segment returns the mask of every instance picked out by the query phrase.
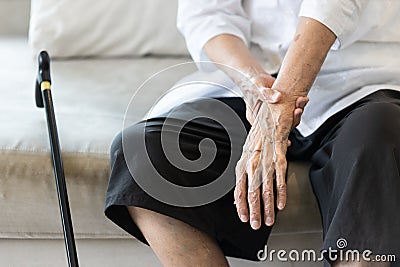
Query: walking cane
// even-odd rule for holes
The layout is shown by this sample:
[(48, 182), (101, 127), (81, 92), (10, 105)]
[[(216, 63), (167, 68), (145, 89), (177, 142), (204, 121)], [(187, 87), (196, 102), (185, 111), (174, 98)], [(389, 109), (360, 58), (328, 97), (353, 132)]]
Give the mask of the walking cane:
[(38, 72), (35, 90), (36, 106), (40, 108), (44, 107), (47, 119), (48, 130), (50, 142), (53, 165), (57, 190), (60, 210), (64, 236), (65, 243), (69, 267), (79, 267), (75, 243), (69, 204), (68, 197), (60, 148), (54, 110), (52, 99), (51, 90), (50, 63), (50, 57), (46, 51), (42, 51), (39, 55), (38, 60)]

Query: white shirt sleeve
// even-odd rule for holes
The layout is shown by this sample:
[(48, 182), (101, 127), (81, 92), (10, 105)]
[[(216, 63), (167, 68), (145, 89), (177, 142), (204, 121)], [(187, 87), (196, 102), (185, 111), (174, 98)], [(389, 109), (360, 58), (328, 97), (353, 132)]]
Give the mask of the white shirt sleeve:
[[(222, 34), (230, 34), (239, 37), (244, 41), (246, 45), (249, 45), (251, 24), (243, 8), (240, 0), (179, 0), (178, 4), (177, 27), (184, 36), (188, 50), (195, 62), (202, 61), (210, 61), (204, 52), (203, 48), (207, 41), (216, 36)], [(210, 69), (204, 69), (198, 64), (199, 68), (205, 71), (210, 71)]]
[(299, 16), (308, 17), (316, 20), (320, 22), (330, 29), (337, 37), (336, 41), (332, 47), (332, 49), (338, 49), (347, 47), (361, 38), (368, 32), (379, 25), (382, 18), (382, 12), (377, 11), (382, 9), (381, 1), (369, 0), (304, 0), (300, 9)]

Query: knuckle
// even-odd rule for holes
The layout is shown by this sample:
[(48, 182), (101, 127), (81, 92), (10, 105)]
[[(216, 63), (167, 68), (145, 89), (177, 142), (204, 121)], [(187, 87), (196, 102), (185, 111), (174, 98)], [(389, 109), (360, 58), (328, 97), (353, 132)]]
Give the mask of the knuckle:
[(256, 193), (254, 192), (249, 192), (248, 195), (249, 199), (255, 199), (256, 197)]
[(238, 186), (237, 186), (234, 191), (234, 197), (238, 199), (242, 199), (244, 196), (244, 194), (242, 188), (241, 188)]
[(249, 202), (250, 205), (254, 205), (256, 204), (258, 200), (258, 195), (254, 192), (252, 192), (248, 194), (248, 198)]
[(286, 187), (282, 186), (284, 187), (281, 187), (277, 188), (277, 195), (281, 197), (285, 197), (286, 195)]
[(287, 186), (285, 183), (280, 183), (282, 184), (278, 184), (277, 187), (277, 191), (281, 193), (284, 192), (286, 192)]
[(263, 195), (265, 200), (269, 200), (269, 199), (273, 198), (273, 193), (272, 191), (268, 189), (269, 190), (263, 190)]
[(259, 217), (260, 213), (256, 211), (251, 211), (250, 214), (251, 219), (252, 218), (256, 218)]
[(238, 208), (237, 211), (238, 214), (241, 215), (248, 215), (248, 211), (247, 208)]
[(274, 214), (274, 211), (271, 204), (267, 203), (264, 208), (264, 212), (266, 215), (270, 215), (270, 216)]
[(273, 217), (274, 215), (274, 213), (270, 210), (264, 210), (264, 213), (266, 217), (268, 216), (269, 217)]
[(280, 158), (277, 160), (277, 164), (282, 165), (286, 164), (286, 159), (284, 158)]

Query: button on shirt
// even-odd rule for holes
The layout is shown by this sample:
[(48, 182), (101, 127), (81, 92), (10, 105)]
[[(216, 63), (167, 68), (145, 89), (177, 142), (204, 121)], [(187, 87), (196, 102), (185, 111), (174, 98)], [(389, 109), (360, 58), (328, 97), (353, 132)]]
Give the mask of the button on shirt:
[[(242, 39), (254, 56), (268, 73), (277, 73), (294, 36), (299, 16), (315, 19), (330, 29), (337, 37), (308, 95), (311, 100), (304, 111), (301, 123), (297, 128), (304, 137), (314, 132), (329, 117), (367, 95), (380, 89), (400, 90), (400, 15), (400, 0), (351, 0), (343, 1), (319, 0), (179, 0), (177, 24), (186, 41), (188, 49), (193, 59), (197, 64), (199, 71), (177, 83), (176, 89), (172, 90), (158, 103), (150, 116), (164, 112), (180, 103), (201, 97), (242, 96), (240, 91), (225, 74), (210, 63), (198, 63), (209, 60), (203, 49), (206, 42), (217, 35), (224, 34), (234, 35)], [(202, 83), (197, 84), (192, 82), (205, 80), (222, 85), (218, 86)]]

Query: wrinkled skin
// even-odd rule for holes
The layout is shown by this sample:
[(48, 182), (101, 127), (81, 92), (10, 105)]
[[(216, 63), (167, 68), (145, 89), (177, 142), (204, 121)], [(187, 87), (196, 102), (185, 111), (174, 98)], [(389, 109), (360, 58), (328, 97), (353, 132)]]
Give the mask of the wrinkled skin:
[[(271, 89), (275, 80), (275, 78), (264, 72), (260, 72), (250, 69), (244, 79), (235, 81), (241, 89), (244, 98), (246, 102), (246, 117), (250, 124), (253, 125), (254, 121), (263, 102), (271, 103), (275, 103), (279, 102), (282, 98), (282, 93), (276, 90)], [(295, 128), (300, 122), (301, 116), (304, 108), (309, 101), (308, 97), (299, 95), (300, 96), (296, 96), (296, 108), (293, 114), (293, 121), (292, 128)]]
[(261, 105), (265, 100), (271, 103), (275, 103), (279, 101), (281, 97), (280, 92), (270, 89), (276, 79), (264, 72), (260, 73), (253, 70), (249, 70), (247, 75), (241, 80), (236, 82), (240, 87), (244, 98), (246, 102), (246, 117), (250, 124), (254, 125), (253, 124)]
[[(273, 90), (265, 86), (272, 86), (274, 78), (268, 75), (262, 75), (257, 78), (250, 79), (250, 84), (242, 83), (241, 86), (247, 106), (246, 117), (252, 125), (243, 148), (242, 155), (236, 166), (236, 173), (235, 202), (240, 219), (246, 223), (249, 219), (253, 229), (259, 229), (262, 220), (268, 225), (274, 224), (274, 203), (275, 198), (279, 210), (284, 209), (286, 202), (286, 186), (285, 177), (287, 165), (286, 158), (286, 152), (289, 144), (288, 137), (291, 129), (298, 125), (304, 107), (308, 101), (307, 97), (285, 94)], [(261, 208), (264, 208), (264, 218), (261, 220)], [(276, 188), (277, 196), (274, 196), (274, 185)]]

